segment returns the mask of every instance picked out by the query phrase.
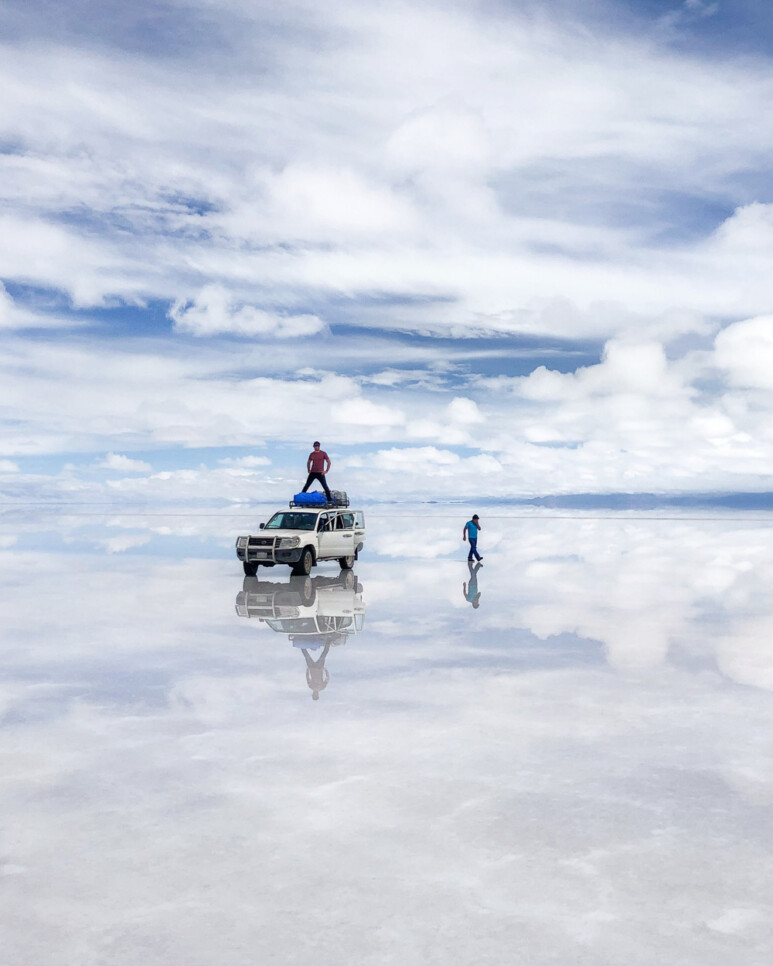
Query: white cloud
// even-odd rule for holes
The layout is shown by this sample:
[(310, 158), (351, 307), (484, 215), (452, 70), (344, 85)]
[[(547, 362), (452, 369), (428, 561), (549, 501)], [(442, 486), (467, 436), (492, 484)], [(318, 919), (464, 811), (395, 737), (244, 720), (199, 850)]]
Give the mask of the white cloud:
[(667, 30), (678, 27), (684, 23), (688, 24), (696, 20), (715, 16), (719, 12), (720, 2), (708, 2), (708, 0), (683, 0), (681, 5), (662, 15), (659, 19), (659, 25)]
[(483, 112), (471, 110), (450, 98), (438, 105), (418, 110), (403, 122), (392, 134), (387, 145), (387, 157), (391, 165), (403, 172), (410, 174), (445, 171), (478, 173), (491, 167), (495, 163), (490, 144), (490, 136), (485, 123)]
[(454, 452), (433, 447), (418, 447), (412, 448), (383, 450), (378, 452), (370, 462), (378, 469), (391, 470), (419, 470), (431, 467), (435, 470), (443, 472), (440, 468), (446, 468), (458, 466), (462, 458)]
[[(773, 451), (763, 395), (769, 388), (773, 206), (754, 200), (768, 168), (770, 133), (763, 123), (773, 91), (773, 70), (767, 60), (717, 58), (634, 37), (574, 12), (575, 20), (475, 4), (283, 4), (281, 14), (263, 5), (198, 1), (187, 13), (205, 13), (219, 39), (205, 50), (145, 51), (72, 41), (54, 27), (30, 43), (5, 41), (0, 60), (0, 137), (10, 148), (0, 156), (0, 278), (0, 327), (61, 322), (62, 306), (133, 306), (138, 324), (133, 337), (102, 338), (112, 314), (100, 311), (89, 342), (14, 338), (2, 363), (3, 390), (19, 419), (8, 425), (8, 454), (260, 445), (323, 436), (342, 450), (336, 469), (363, 445), (383, 464), (349, 462), (357, 486), (372, 494), (381, 472), (394, 493), (419, 494), (425, 472), (440, 471), (432, 485), (445, 495), (706, 488), (766, 487)], [(402, 340), (405, 331), (471, 337), (490, 332), (606, 343), (601, 363), (567, 372), (534, 363), (524, 377), (475, 378), (475, 371), (517, 372), (491, 348), (485, 361), (470, 348)], [(216, 479), (232, 493), (247, 493), (250, 472), (264, 466), (236, 456)], [(85, 494), (93, 484), (70, 475), (17, 482)], [(155, 302), (168, 310), (176, 332), (202, 337), (183, 357)], [(150, 475), (150, 467), (114, 453), (102, 469)], [(188, 493), (185, 476), (172, 476), (152, 484)], [(690, 0), (679, 14), (709, 15), (713, 5)], [(292, 475), (272, 454), (272, 480)], [(390, 342), (376, 327), (402, 333)], [(444, 451), (459, 464), (437, 462)], [(722, 324), (712, 350), (704, 346)]]
[(134, 534), (111, 537), (101, 541), (101, 544), (109, 554), (123, 553), (128, 550), (137, 548), (147, 545), (150, 541), (152, 537), (148, 534)]
[(543, 366), (538, 368), (517, 383), (519, 394), (526, 399), (544, 402), (563, 399), (626, 394), (641, 394), (648, 397), (672, 394), (681, 388), (668, 366), (663, 346), (658, 343), (624, 343), (617, 340), (612, 340), (605, 345), (601, 364), (581, 368), (573, 373), (562, 373), (550, 370)]
[(237, 307), (228, 291), (220, 284), (204, 286), (192, 302), (177, 299), (169, 312), (177, 330), (199, 336), (209, 336), (225, 333), (254, 337), (293, 338), (313, 335), (325, 330), (325, 323), (315, 315), (284, 315), (264, 311), (249, 305)]
[(409, 202), (402, 198), (390, 185), (372, 181), (366, 174), (345, 167), (323, 168), (304, 162), (290, 162), (277, 174), (266, 172), (258, 184), (261, 204), (252, 200), (238, 204), (217, 223), (224, 229), (240, 236), (266, 238), (267, 234), (286, 244), (313, 241), (328, 245), (354, 240), (369, 242), (373, 237), (386, 233), (391, 237), (403, 235), (407, 238), (416, 230), (416, 216)]
[(456, 397), (448, 404), (448, 411), (452, 422), (460, 423), (464, 425), (471, 425), (483, 422), (483, 417), (478, 406), (473, 399), (462, 397)]
[(14, 311), (14, 304), (13, 300), (6, 290), (3, 284), (0, 281), (0, 328), (8, 327), (12, 322)]
[(252, 469), (259, 467), (267, 466), (271, 464), (271, 460), (266, 457), (249, 455), (249, 456), (234, 458), (225, 458), (218, 461), (220, 465), (237, 468)]
[(263, 473), (257, 468), (225, 467), (212, 469), (202, 465), (195, 469), (166, 470), (143, 477), (106, 481), (107, 492), (113, 499), (144, 500), (168, 506), (178, 502), (198, 504), (245, 503), (252, 501), (285, 503), (291, 494), (297, 490), (305, 476), (305, 467), (300, 460), (296, 479)]
[(733, 324), (722, 330), (716, 337), (714, 347), (714, 359), (718, 367), (725, 371), (729, 382), (736, 386), (773, 390), (773, 316), (766, 316), (747, 320)]
[(19, 473), (19, 466), (14, 461), (6, 459), (0, 459), (0, 473)]
[[(768, 372), (764, 364), (745, 374), (750, 360), (766, 358), (755, 340), (768, 333), (766, 322), (727, 327), (712, 350), (693, 351), (670, 360), (659, 343), (612, 340), (599, 363), (568, 374), (539, 368), (526, 377), (468, 380), (467, 394), (460, 395), (458, 372), (450, 372), (445, 383), (437, 372), (429, 387), (398, 379), (383, 385), (366, 379), (305, 371), (301, 378), (232, 378), (233, 357), (161, 358), (126, 349), (78, 349), (13, 342), (0, 370), (8, 403), (26, 418), (8, 429), (6, 451), (57, 452), (79, 446), (109, 445), (119, 433), (132, 440), (134, 448), (159, 450), (155, 475), (110, 485), (112, 495), (148, 493), (164, 499), (254, 500), (254, 477), (268, 498), (285, 497), (302, 478), (310, 441), (321, 437), (334, 462), (334, 486), (372, 498), (388, 493), (401, 498), (503, 497), (576, 492), (651, 492), (767, 489), (773, 468), (773, 431), (764, 400), (757, 398)], [(3, 491), (98, 495), (100, 484), (74, 467), (60, 476), (7, 476)], [(219, 460), (220, 470), (200, 470), (199, 463), (171, 472), (165, 447), (245, 447), (246, 453)], [(140, 476), (151, 469), (115, 452), (102, 462), (106, 470)], [(719, 396), (710, 391), (719, 371), (730, 374), (728, 385)], [(270, 448), (286, 440), (297, 450), (297, 458)], [(260, 366), (261, 353), (237, 356), (243, 365)], [(69, 398), (66, 412), (55, 403), (65, 389)]]
[(122, 472), (135, 473), (139, 473), (150, 472), (152, 468), (150, 464), (144, 461), (132, 458), (122, 454), (111, 453), (107, 454), (103, 460), (96, 464), (100, 468)]
[(65, 328), (79, 328), (79, 322), (68, 317), (63, 313), (58, 314), (49, 310), (38, 310), (17, 304), (0, 280), (0, 330), (48, 329)]
[[(510, 331), (565, 331), (560, 318), (540, 315), (540, 304), (559, 295), (576, 306), (573, 334), (613, 335), (616, 331), (585, 313), (589, 305), (603, 299), (645, 314), (680, 313), (700, 326), (702, 314), (768, 311), (767, 272), (759, 259), (743, 277), (731, 270), (720, 243), (701, 244), (714, 226), (700, 226), (697, 239), (658, 244), (663, 225), (647, 216), (659, 194), (727, 196), (740, 209), (748, 195), (735, 187), (768, 157), (767, 133), (757, 121), (768, 105), (773, 75), (765, 62), (714, 62), (597, 30), (591, 46), (574, 26), (511, 11), (399, 4), (380, 9), (340, 1), (320, 10), (292, 2), (283, 9), (284, 30), (269, 33), (273, 14), (260, 7), (207, 6), (207, 16), (230, 28), (239, 17), (240, 34), (205, 56), (154, 58), (152, 68), (136, 53), (46, 42), (5, 47), (1, 71), (5, 99), (0, 128), (7, 141), (25, 148), (0, 158), (8, 208), (0, 238), (0, 275), (60, 289), (85, 306), (116, 298), (176, 300), (177, 325), (191, 333), (293, 336), (319, 330), (323, 323), (304, 309), (322, 297), (361, 300), (362, 314), (388, 326), (470, 331), (475, 324)], [(372, 294), (443, 299), (439, 305), (404, 302), (399, 312), (369, 304)], [(601, 218), (605, 203), (634, 212), (628, 217)], [(682, 225), (678, 201), (659, 216)], [(271, 65), (254, 53), (270, 34)], [(309, 45), (316, 30), (330, 43)]]

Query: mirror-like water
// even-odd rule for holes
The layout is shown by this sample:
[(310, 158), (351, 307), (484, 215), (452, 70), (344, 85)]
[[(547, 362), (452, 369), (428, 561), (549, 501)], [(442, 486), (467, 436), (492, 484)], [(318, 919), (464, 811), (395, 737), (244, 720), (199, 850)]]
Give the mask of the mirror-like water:
[(772, 954), (770, 885), (773, 820), (773, 519), (554, 516), (482, 517), (482, 568), (469, 568), (460, 538), (465, 513), (393, 508), (367, 511), (368, 541), (353, 573), (323, 563), (306, 579), (276, 567), (245, 578), (232, 550), (235, 535), (255, 529), (256, 517), (176, 514), (60, 516), (15, 512), (0, 519), (0, 601), (3, 630), (0, 748), (3, 766), (0, 878), (4, 956), (21, 966), (315, 964), (647, 964), (763, 966)]

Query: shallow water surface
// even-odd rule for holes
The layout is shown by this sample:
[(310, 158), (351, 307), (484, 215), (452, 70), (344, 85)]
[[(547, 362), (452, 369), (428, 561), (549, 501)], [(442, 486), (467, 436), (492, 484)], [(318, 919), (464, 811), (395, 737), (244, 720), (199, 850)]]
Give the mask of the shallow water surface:
[(323, 563), (305, 580), (277, 567), (245, 579), (233, 552), (234, 536), (254, 529), (259, 515), (13, 511), (0, 517), (0, 599), (3, 622), (0, 749), (3, 765), (0, 879), (4, 957), (19, 966), (315, 964), (647, 964), (763, 966), (772, 956), (770, 881), (773, 832), (773, 516), (574, 516), (537, 512), (510, 518), (482, 515), (482, 568), (469, 568), (460, 536), (465, 517), (442, 507), (366, 510), (369, 541), (353, 573)]

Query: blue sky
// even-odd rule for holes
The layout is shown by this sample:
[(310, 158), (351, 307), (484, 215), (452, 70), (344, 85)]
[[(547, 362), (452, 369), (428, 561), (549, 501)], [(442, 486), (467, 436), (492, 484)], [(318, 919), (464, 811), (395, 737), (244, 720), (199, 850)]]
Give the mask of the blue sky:
[(194, 0), (164, 4), (0, 3), (0, 307), (3, 446), (0, 462), (1, 499), (152, 501), (283, 499), (301, 484), (311, 440), (319, 437), (334, 460), (331, 482), (363, 499), (508, 499), (577, 494), (768, 492), (773, 464), (773, 291), (773, 181), (770, 177), (773, 14), (765, 3), (696, 0), (527, 4), (485, 2), (364, 4), (341, 0), (325, 4)]

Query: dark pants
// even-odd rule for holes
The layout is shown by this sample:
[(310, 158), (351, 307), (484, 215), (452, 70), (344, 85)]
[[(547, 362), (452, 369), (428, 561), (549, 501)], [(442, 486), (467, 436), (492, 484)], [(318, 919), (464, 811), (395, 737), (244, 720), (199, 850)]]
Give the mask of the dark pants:
[(307, 480), (303, 488), (302, 492), (306, 492), (313, 481), (318, 481), (320, 482), (329, 501), (331, 498), (331, 494), (325, 479), (325, 475), (321, 473), (310, 472), (308, 476)]
[(468, 559), (470, 562), (473, 558), (473, 554), (478, 561), (482, 557), (478, 554), (477, 547), (477, 538), (469, 537), (470, 550), (469, 551)]

